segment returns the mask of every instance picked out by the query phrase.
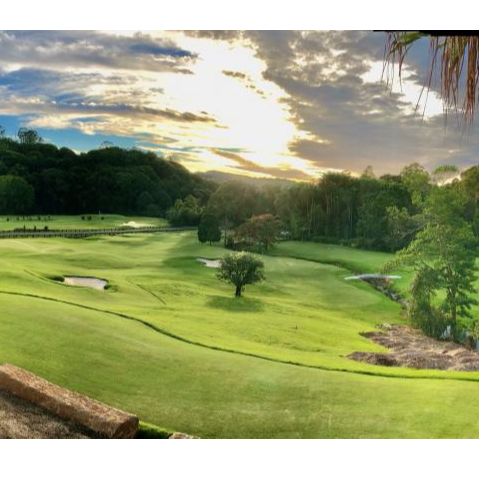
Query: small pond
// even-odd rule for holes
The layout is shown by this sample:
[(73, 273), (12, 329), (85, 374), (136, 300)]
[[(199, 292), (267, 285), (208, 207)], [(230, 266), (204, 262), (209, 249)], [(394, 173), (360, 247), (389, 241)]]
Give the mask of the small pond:
[(105, 280), (93, 277), (86, 277), (68, 276), (63, 277), (63, 283), (69, 285), (94, 288), (98, 290), (104, 290), (107, 285), (107, 281)]

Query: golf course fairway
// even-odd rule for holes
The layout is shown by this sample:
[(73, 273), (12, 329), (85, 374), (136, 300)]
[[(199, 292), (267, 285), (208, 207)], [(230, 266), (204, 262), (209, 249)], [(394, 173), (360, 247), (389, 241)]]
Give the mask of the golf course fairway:
[[(197, 258), (217, 259), (226, 253), (221, 246), (200, 245), (194, 231), (77, 239), (0, 239), (2, 270), (0, 281), (0, 362), (14, 363), (59, 384), (138, 415), (143, 421), (206, 438), (227, 437), (479, 437), (479, 373), (390, 368), (352, 361), (346, 357), (354, 351), (379, 351), (383, 349), (359, 334), (384, 323), (405, 323), (400, 306), (363, 282), (343, 279), (352, 272), (376, 272), (391, 255), (311, 243), (288, 242), (279, 244), (269, 256), (264, 255), (266, 281), (246, 288), (242, 298), (234, 298), (234, 288), (217, 280), (215, 269), (198, 262)], [(108, 281), (105, 291), (63, 284), (63, 276), (95, 277)], [(402, 289), (407, 276), (398, 283)]]

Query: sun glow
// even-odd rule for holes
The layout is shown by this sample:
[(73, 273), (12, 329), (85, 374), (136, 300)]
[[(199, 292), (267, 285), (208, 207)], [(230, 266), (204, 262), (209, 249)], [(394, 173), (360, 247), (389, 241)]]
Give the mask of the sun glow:
[[(217, 125), (188, 125), (187, 134), (178, 129), (175, 134), (179, 136), (184, 135), (181, 139), (182, 147), (196, 148), (198, 157), (204, 159), (204, 163), (183, 161), (190, 168), (196, 170), (212, 169), (211, 158), (215, 156), (214, 167), (234, 168), (235, 162), (224, 158), (212, 152), (213, 148), (233, 149), (241, 152), (242, 157), (262, 167), (276, 167), (282, 169), (295, 168), (310, 174), (316, 172), (309, 163), (289, 154), (288, 145), (293, 139), (301, 134), (290, 120), (290, 115), (282, 101), (287, 94), (273, 83), (263, 79), (264, 63), (255, 56), (255, 52), (248, 45), (188, 37), (179, 33), (169, 33), (181, 47), (199, 53), (198, 58), (194, 65), (190, 66), (193, 75), (162, 74), (158, 81), (158, 85), (166, 94), (156, 98), (158, 102), (166, 107), (197, 112), (206, 111), (217, 120)], [(166, 129), (171, 135), (171, 125), (157, 124), (156, 128), (160, 135), (166, 134)]]
[(330, 170), (360, 172), (371, 163), (377, 174), (399, 170), (408, 161), (420, 162), (425, 165), (456, 161), (469, 164), (477, 157), (477, 135), (467, 135), (467, 143), (458, 125), (446, 124), (442, 100), (433, 81), (432, 89), (423, 89), (422, 79), (428, 72), (427, 50), (420, 48), (404, 64), (401, 83), (396, 69), (389, 86), (383, 78), (384, 33), (375, 32), (267, 31), (95, 31), (0, 32), (0, 122), (10, 137), (22, 126), (37, 129), (42, 136), (55, 144), (86, 152), (106, 141), (125, 148), (137, 147), (172, 158), (194, 171), (219, 170), (243, 175), (286, 178), (296, 180), (312, 180)]

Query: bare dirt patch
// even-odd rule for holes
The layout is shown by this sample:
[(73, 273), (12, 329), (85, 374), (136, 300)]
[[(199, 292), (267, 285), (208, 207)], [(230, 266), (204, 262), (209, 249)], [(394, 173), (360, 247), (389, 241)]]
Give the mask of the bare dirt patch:
[(441, 341), (428, 337), (421, 332), (409, 326), (397, 325), (381, 325), (381, 331), (362, 333), (363, 336), (386, 348), (390, 349), (391, 353), (355, 352), (349, 355), (349, 359), (377, 365), (390, 366), (399, 366), (417, 369), (429, 369), (463, 371), (479, 371), (479, 352), (457, 343), (450, 341)]
[(50, 438), (58, 438), (62, 439), (73, 438), (98, 438), (99, 435), (70, 421), (63, 420), (40, 407), (0, 389), (0, 439), (7, 439)]

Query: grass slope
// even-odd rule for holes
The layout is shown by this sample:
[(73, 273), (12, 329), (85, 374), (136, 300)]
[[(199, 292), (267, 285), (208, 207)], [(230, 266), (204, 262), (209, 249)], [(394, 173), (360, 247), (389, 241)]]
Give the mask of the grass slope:
[[(217, 282), (214, 271), (195, 261), (196, 257), (218, 258), (225, 252), (221, 247), (198, 244), (193, 232), (81, 239), (48, 239), (0, 240), (3, 273), (0, 279), (0, 338), (0, 361), (11, 361), (62, 385), (140, 415), (143, 421), (205, 437), (479, 437), (476, 404), (479, 399), (479, 374), (424, 371), (379, 367), (351, 361), (344, 357), (352, 351), (382, 349), (358, 335), (381, 322), (403, 322), (399, 307), (363, 283), (343, 281), (349, 270), (318, 261), (347, 265), (342, 261), (354, 261), (358, 271), (375, 260), (377, 265), (386, 258), (359, 251), (332, 250), (320, 244), (280, 244), (273, 257), (265, 257), (267, 282), (247, 288), (243, 299), (234, 299), (232, 287)], [(112, 287), (105, 292), (59, 284), (52, 277), (77, 274), (108, 278)]]

